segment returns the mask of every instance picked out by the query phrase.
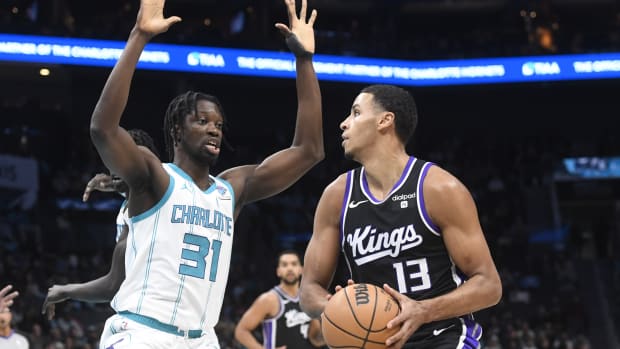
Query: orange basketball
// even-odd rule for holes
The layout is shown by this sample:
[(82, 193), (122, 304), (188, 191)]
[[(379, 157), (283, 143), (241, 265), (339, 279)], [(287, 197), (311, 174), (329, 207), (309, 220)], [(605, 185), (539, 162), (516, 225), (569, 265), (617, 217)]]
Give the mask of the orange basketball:
[(371, 284), (360, 283), (347, 286), (333, 295), (327, 304), (321, 317), (321, 324), (323, 336), (328, 346), (333, 349), (381, 349), (386, 347), (385, 341), (399, 330), (399, 328), (388, 329), (386, 324), (400, 312), (399, 306), (395, 299), (388, 294), (381, 288)]

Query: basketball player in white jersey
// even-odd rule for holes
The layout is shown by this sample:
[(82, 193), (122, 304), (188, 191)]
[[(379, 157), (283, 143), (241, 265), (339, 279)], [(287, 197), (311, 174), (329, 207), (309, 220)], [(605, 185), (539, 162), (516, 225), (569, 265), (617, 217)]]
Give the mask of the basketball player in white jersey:
[[(93, 191), (116, 192), (125, 198), (116, 217), (116, 232), (115, 239), (116, 243), (113, 253), (110, 268), (107, 274), (94, 280), (77, 284), (55, 285), (49, 288), (42, 307), (42, 313), (47, 315), (50, 320), (55, 316), (55, 304), (71, 299), (92, 303), (107, 302), (111, 301), (125, 278), (125, 254), (129, 229), (129, 217), (127, 207), (129, 195), (129, 189), (126, 183), (116, 175), (111, 174), (99, 173), (89, 180), (83, 194), (83, 202), (87, 201)], [(159, 153), (151, 136), (141, 129), (132, 129), (127, 131), (137, 145), (145, 148), (159, 158)]]
[(313, 67), (315, 10), (307, 19), (307, 3), (303, 0), (298, 18), (293, 0), (286, 0), (291, 28), (283, 24), (276, 25), (285, 36), (289, 47), (296, 57), (298, 107), (295, 134), (291, 146), (268, 157), (260, 164), (232, 168), (215, 177), (209, 173), (220, 152), (225, 121), (223, 108), (217, 99), (210, 95), (190, 91), (174, 98), (167, 110), (164, 122), (165, 138), (173, 163), (163, 164), (152, 154), (141, 150), (119, 124), (129, 93), (132, 77), (141, 53), (149, 40), (181, 20), (177, 17), (163, 18), (164, 0), (142, 0), (135, 26), (119, 59), (109, 77), (91, 118), (91, 138), (103, 161), (110, 171), (119, 175), (130, 187), (129, 213), (132, 238), (128, 238), (126, 254), (126, 278), (111, 304), (118, 314), (108, 319), (101, 341), (101, 348), (220, 348), (213, 329), (218, 321), (229, 271), (235, 219), (245, 204), (272, 196), (289, 187), (324, 157), (320, 90)]
[(341, 124), (343, 149), (346, 156), (362, 165), (338, 177), (324, 191), (316, 209), (313, 234), (306, 251), (304, 273), (301, 283), (301, 304), (304, 311), (314, 317), (321, 316), (329, 295), (327, 290), (341, 254), (353, 281), (380, 285), (400, 303), (401, 313), (388, 323), (388, 327), (400, 327), (399, 331), (385, 341), (388, 349), (479, 349), (482, 329), (473, 319), (472, 312), (492, 306), (500, 300), (502, 292), (501, 282), (479, 222), (475, 204), (468, 190), (457, 178), (434, 164), (409, 155), (405, 148), (417, 125), (417, 112), (414, 98), (404, 89), (389, 85), (374, 85), (364, 88), (354, 101), (350, 113)]
[[(261, 294), (243, 315), (235, 329), (235, 337), (246, 349), (311, 349), (325, 345), (320, 329), (320, 323), (318, 319), (312, 319), (301, 310), (299, 303), (299, 285), (303, 268), (300, 257), (294, 250), (285, 250), (279, 254), (276, 273), (281, 282), (270, 290)], [(258, 342), (252, 333), (262, 322), (263, 330), (263, 345)]]
[(0, 349), (29, 349), (29, 343), (26, 337), (18, 333), (16, 333), (12, 327), (12, 315), (11, 311), (7, 307), (6, 311), (0, 312)]

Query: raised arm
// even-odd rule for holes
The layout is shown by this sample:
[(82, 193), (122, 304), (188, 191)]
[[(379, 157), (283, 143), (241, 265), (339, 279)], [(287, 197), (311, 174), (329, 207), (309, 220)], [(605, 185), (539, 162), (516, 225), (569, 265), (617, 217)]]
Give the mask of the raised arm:
[(110, 270), (106, 275), (91, 281), (79, 284), (53, 285), (49, 290), (43, 304), (42, 311), (51, 320), (55, 314), (55, 304), (71, 299), (75, 300), (95, 303), (111, 301), (125, 278), (125, 270), (124, 261), (128, 231), (128, 227), (124, 226), (124, 230), (119, 240), (114, 249)]
[(260, 295), (243, 315), (235, 329), (235, 339), (248, 349), (261, 349), (263, 347), (256, 339), (252, 333), (261, 323), (265, 319), (276, 315), (278, 311), (278, 300), (276, 294), (273, 292), (269, 291)]
[(346, 175), (342, 175), (325, 189), (319, 202), (315, 214), (313, 234), (307, 247), (304, 259), (304, 272), (301, 280), (300, 303), (302, 310), (312, 318), (318, 318), (327, 303), (328, 288), (337, 267), (340, 245), (340, 236), (339, 225), (341, 209), (346, 181)]
[[(150, 158), (144, 158), (135, 143), (128, 133), (119, 126), (120, 119), (127, 103), (131, 82), (139, 58), (146, 44), (153, 36), (166, 31), (173, 24), (180, 21), (180, 17), (163, 18), (164, 0), (142, 0), (137, 18), (136, 24), (131, 33), (124, 49), (118, 61), (114, 67), (105, 85), (91, 118), (90, 131), (92, 140), (103, 161), (109, 170), (123, 178), (132, 189), (141, 189), (155, 174), (151, 173), (158, 168), (150, 163)], [(156, 180), (166, 181), (165, 171), (161, 169), (161, 173)], [(161, 187), (165, 187), (165, 183), (160, 183)]]
[(318, 81), (313, 67), (312, 58), (315, 49), (313, 25), (317, 15), (315, 9), (307, 21), (307, 1), (303, 0), (299, 18), (295, 12), (295, 0), (286, 0), (290, 27), (280, 23), (275, 25), (286, 38), (287, 45), (295, 55), (297, 78), (296, 82), (298, 106), (295, 133), (291, 146), (268, 157), (260, 164), (234, 168), (222, 173), (221, 177), (230, 181), (237, 195), (237, 204), (239, 208), (244, 204), (272, 196), (284, 190), (294, 183), (311, 168), (324, 158), (321, 97)]
[(479, 222), (475, 204), (467, 188), (453, 176), (437, 166), (432, 166), (428, 173), (423, 188), (426, 207), (433, 222), (440, 228), (444, 242), (451, 258), (455, 264), (467, 277), (467, 281), (452, 291), (441, 296), (421, 301), (412, 300), (386, 285), (385, 289), (400, 302), (402, 312), (387, 326), (402, 324), (401, 330), (388, 340), (390, 349), (399, 348), (421, 324), (461, 316), (495, 305), (500, 300), (502, 292), (501, 282)]

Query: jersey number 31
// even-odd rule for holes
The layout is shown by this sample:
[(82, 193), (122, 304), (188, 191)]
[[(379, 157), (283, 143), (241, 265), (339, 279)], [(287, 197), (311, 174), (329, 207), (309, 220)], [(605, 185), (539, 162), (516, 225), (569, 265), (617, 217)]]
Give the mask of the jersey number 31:
[(212, 251), (211, 258), (209, 278), (210, 281), (215, 282), (218, 269), (218, 264), (222, 242), (219, 240), (210, 240), (203, 236), (186, 233), (182, 242), (198, 248), (198, 250), (190, 249), (186, 248), (182, 249), (181, 258), (187, 261), (195, 263), (195, 266), (186, 264), (181, 264), (179, 268), (179, 274), (204, 279), (207, 265), (206, 260), (210, 252)]

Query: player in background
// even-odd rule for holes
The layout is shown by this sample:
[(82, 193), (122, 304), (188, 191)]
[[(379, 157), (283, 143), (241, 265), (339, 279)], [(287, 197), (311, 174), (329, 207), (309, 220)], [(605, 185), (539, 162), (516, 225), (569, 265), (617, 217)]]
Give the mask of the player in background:
[[(279, 254), (276, 274), (280, 281), (278, 285), (260, 295), (243, 315), (235, 329), (235, 338), (248, 349), (311, 349), (325, 345), (320, 330), (319, 320), (311, 318), (301, 310), (299, 303), (299, 285), (302, 275), (303, 268), (299, 254), (292, 250), (285, 250)], [(258, 342), (252, 333), (262, 322), (263, 345)]]
[[(55, 304), (71, 299), (81, 301), (94, 303), (111, 301), (125, 278), (125, 254), (129, 229), (129, 219), (127, 205), (129, 194), (129, 189), (126, 183), (118, 176), (111, 174), (99, 173), (89, 180), (83, 194), (83, 202), (87, 201), (93, 191), (116, 192), (125, 198), (119, 210), (116, 220), (116, 243), (113, 253), (110, 269), (106, 275), (91, 281), (76, 284), (54, 285), (48, 289), (48, 293), (42, 307), (42, 312), (51, 320), (55, 314)], [(145, 131), (138, 129), (132, 129), (127, 131), (137, 145), (159, 157), (159, 153), (152, 138)]]
[[(14, 331), (12, 327), (12, 313), (9, 307), (5, 307), (3, 311), (0, 312), (0, 349), (29, 349), (29, 343), (28, 339), (24, 336)], [(1, 299), (5, 296), (0, 296)], [(1, 291), (0, 294), (4, 294)], [(12, 297), (11, 299), (8, 301), (12, 301)]]

